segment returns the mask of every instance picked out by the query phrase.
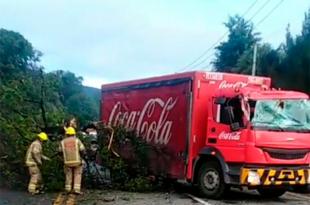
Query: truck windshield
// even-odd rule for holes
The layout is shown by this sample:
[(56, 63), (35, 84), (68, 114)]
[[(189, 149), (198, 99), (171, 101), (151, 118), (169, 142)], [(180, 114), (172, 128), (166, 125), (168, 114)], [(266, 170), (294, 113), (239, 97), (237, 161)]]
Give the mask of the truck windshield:
[(263, 129), (273, 130), (278, 131), (289, 131), (306, 132), (310, 132), (310, 100), (258, 100), (250, 102), (252, 108), (251, 117), (251, 121), (254, 128)]

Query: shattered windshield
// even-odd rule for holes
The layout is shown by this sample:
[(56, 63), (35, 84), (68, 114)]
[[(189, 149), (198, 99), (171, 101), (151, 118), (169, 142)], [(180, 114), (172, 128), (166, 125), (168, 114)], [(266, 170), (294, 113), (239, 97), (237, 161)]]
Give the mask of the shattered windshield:
[(310, 100), (259, 100), (255, 102), (255, 106), (253, 116), (251, 120), (253, 127), (260, 128), (265, 128), (273, 130), (287, 131), (291, 131), (310, 132)]

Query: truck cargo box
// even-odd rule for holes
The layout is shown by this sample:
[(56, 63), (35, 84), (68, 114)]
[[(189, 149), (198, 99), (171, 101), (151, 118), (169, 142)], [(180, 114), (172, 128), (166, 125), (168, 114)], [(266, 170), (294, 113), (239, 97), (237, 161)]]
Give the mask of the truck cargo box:
[(102, 119), (108, 124), (114, 126), (123, 124), (126, 128), (136, 130), (138, 135), (142, 137), (147, 143), (154, 145), (157, 149), (151, 149), (149, 154), (150, 168), (154, 174), (168, 176), (174, 178), (185, 178), (185, 164), (187, 153), (187, 141), (189, 133), (189, 115), (192, 79), (190, 76), (181, 76), (180, 78), (151, 81), (123, 84), (115, 84), (115, 86), (102, 87)]

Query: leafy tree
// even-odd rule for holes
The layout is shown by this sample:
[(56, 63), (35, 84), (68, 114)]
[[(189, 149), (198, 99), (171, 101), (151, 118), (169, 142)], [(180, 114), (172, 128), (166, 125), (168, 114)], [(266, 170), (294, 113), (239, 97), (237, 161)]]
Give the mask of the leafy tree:
[(310, 36), (310, 9), (308, 9), (308, 10), (305, 14), (305, 15), (302, 27), (302, 37), (306, 38)]
[(25, 150), (29, 140), (33, 137), (33, 133), (39, 131), (42, 127), (46, 126), (46, 108), (44, 104), (44, 84), (42, 68), (37, 65), (39, 59), (40, 53), (34, 50), (31, 44), (22, 36), (16, 32), (0, 29), (0, 117), (0, 141), (3, 151), (0, 155), (10, 163), (0, 163), (0, 169), (1, 177), (5, 177), (9, 183), (12, 178), (17, 182), (23, 182), (24, 176), (22, 165), (24, 160)]
[(0, 29), (0, 74), (1, 84), (5, 84), (16, 78), (17, 76), (21, 77), (20, 75), (27, 71), (27, 69), (33, 69), (36, 67), (32, 66), (39, 60), (41, 53), (33, 49), (32, 45), (21, 35), (15, 32), (6, 30), (4, 29)]
[(288, 25), (286, 31), (286, 41), (284, 45), (283, 43), (283, 45), (285, 49), (286, 54), (294, 45), (294, 40), (290, 32), (290, 25)]
[[(281, 56), (280, 58), (278, 51), (273, 49), (270, 44), (264, 43), (266, 44), (258, 45), (257, 52), (256, 73), (256, 75), (263, 76), (271, 76), (277, 71), (276, 69), (279, 65)], [(248, 49), (242, 54), (238, 60), (237, 67), (233, 69), (232, 70), (232, 71), (244, 74), (248, 74), (249, 76), (252, 72), (253, 56), (253, 49)]]
[[(33, 140), (36, 133), (52, 127), (62, 126), (63, 119), (69, 114), (73, 114), (84, 123), (90, 120), (97, 120), (99, 107), (95, 109), (93, 102), (83, 93), (82, 78), (70, 72), (60, 71), (45, 73), (43, 67), (39, 65), (41, 53), (33, 48), (31, 44), (23, 36), (16, 32), (0, 29), (0, 129), (0, 182), (5, 182), (9, 186), (16, 186), (25, 185), (26, 177), (24, 168), (24, 159), (27, 148), (31, 140)], [(52, 152), (51, 145), (47, 152)]]
[(232, 68), (236, 68), (239, 59), (243, 54), (243, 53), (251, 48), (255, 43), (259, 41), (259, 33), (254, 32), (253, 24), (247, 21), (243, 18), (237, 15), (229, 17), (228, 22), (223, 24), (227, 27), (229, 33), (227, 41), (221, 43), (216, 49), (216, 58), (213, 63), (217, 71), (228, 72), (233, 72)]
[(86, 124), (87, 122), (92, 121), (98, 120), (99, 110), (99, 105), (95, 103), (95, 100), (90, 98), (84, 91), (84, 88), (82, 84), (82, 77), (78, 77), (73, 73), (66, 71), (59, 70), (48, 74), (55, 80), (55, 89), (56, 89), (61, 103), (64, 107), (65, 113), (71, 116), (75, 116), (79, 121), (82, 126)]
[(69, 98), (66, 103), (67, 105), (67, 110), (71, 115), (76, 116), (82, 126), (88, 123), (89, 122), (94, 121), (98, 119), (97, 116), (98, 115), (97, 111), (96, 104), (92, 101), (83, 93), (79, 93)]
[(66, 102), (70, 97), (76, 95), (74, 94), (78, 94), (82, 91), (83, 85), (82, 87), (82, 82), (83, 78), (82, 77), (78, 77), (73, 73), (68, 71), (58, 70), (54, 72), (53, 73), (58, 81), (57, 87), (58, 89), (61, 101), (64, 104), (66, 104)]
[(295, 37), (291, 36), (289, 24), (286, 31), (286, 41), (276, 49), (272, 48), (268, 43), (260, 43), (259, 34), (253, 32), (253, 27), (252, 23), (246, 21), (242, 18), (238, 16), (230, 17), (228, 21), (225, 25), (228, 28), (229, 32), (228, 40), (220, 44), (217, 48), (216, 58), (214, 64), (217, 71), (231, 72), (247, 74), (251, 73), (253, 58), (253, 46), (255, 42), (258, 46), (257, 55), (257, 70), (256, 74), (262, 76), (267, 76), (272, 77), (273, 83), (275, 87), (281, 87), (286, 89), (290, 89), (302, 91), (309, 93), (310, 91), (310, 9), (305, 13), (305, 17), (302, 26), (302, 30), (301, 34)]
[(302, 31), (300, 35), (298, 35), (294, 40), (291, 36), (286, 42), (286, 57), (282, 63), (283, 78), (285, 79), (286, 83), (284, 86), (285, 88), (289, 88), (307, 92), (310, 93), (310, 8), (305, 16), (303, 23)]

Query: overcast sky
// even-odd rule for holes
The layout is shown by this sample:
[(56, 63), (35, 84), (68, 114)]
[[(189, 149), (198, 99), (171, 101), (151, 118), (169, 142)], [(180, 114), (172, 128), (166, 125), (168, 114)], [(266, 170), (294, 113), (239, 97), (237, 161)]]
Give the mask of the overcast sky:
[[(84, 84), (97, 87), (104, 83), (126, 80), (178, 72), (200, 55), (213, 44), (226, 32), (223, 22), (227, 21), (228, 15), (243, 14), (256, 0), (127, 0), (29, 0), (25, 1), (13, 0), (0, 0), (0, 27), (19, 32), (32, 43), (34, 47), (44, 53), (41, 64), (49, 71), (60, 69), (71, 71), (84, 78)], [(292, 34), (300, 33), (303, 18), (306, 11), (310, 6), (310, 0), (285, 0), (280, 5), (256, 30), (262, 33), (263, 41), (271, 43), (275, 48), (284, 40), (286, 27), (289, 22)], [(270, 0), (262, 10), (253, 19), (254, 24), (258, 22), (282, 0)], [(250, 18), (269, 0), (258, 0), (244, 18)], [(210, 68), (209, 59), (198, 68)], [(215, 50), (211, 50), (207, 55), (212, 55)]]

